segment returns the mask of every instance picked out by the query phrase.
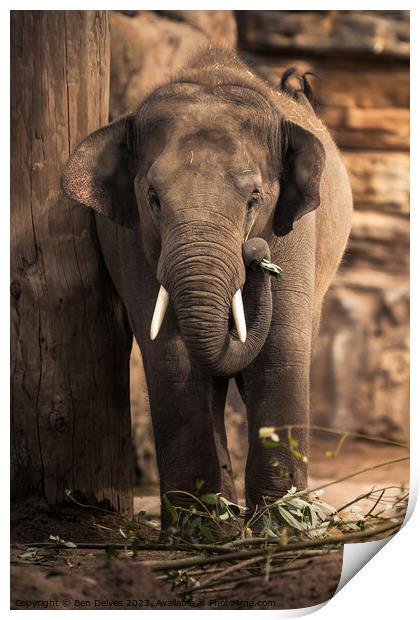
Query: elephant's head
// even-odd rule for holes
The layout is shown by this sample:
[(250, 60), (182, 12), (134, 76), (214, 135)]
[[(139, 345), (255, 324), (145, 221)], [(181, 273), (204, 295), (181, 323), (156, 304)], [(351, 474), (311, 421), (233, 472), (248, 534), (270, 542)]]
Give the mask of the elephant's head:
[[(150, 337), (156, 337), (168, 300), (172, 301), (181, 333), (193, 359), (211, 374), (233, 375), (251, 363), (264, 344), (270, 327), (272, 310), (270, 277), (251, 267), (269, 254), (268, 243), (273, 235), (285, 235), (293, 228), (293, 222), (319, 205), (319, 185), (325, 157), (323, 146), (310, 132), (287, 120), (257, 91), (232, 84), (205, 86), (189, 82), (174, 82), (159, 88), (142, 105), (136, 114), (127, 116), (93, 133), (75, 150), (63, 173), (63, 188), (68, 196), (106, 216), (118, 224), (138, 231), (145, 254), (161, 286)], [(246, 329), (241, 295), (242, 286), (244, 290)], [(244, 241), (252, 227), (252, 236), (244, 247)], [(233, 305), (234, 322), (230, 319)]]

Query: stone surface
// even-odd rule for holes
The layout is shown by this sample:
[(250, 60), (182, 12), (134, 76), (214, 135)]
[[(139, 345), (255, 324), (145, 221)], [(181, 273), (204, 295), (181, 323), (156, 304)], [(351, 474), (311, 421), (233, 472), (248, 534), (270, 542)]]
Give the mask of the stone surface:
[(201, 11), (187, 10), (173, 10), (171, 11), (156, 11), (157, 14), (166, 18), (187, 24), (207, 35), (212, 42), (219, 45), (231, 47), (235, 47), (237, 39), (237, 28), (235, 19), (232, 11), (216, 10)]
[(354, 203), (357, 209), (367, 209), (407, 216), (409, 212), (409, 155), (405, 153), (385, 152), (377, 151), (373, 152), (367, 151), (359, 151), (355, 152), (343, 152), (343, 159), (348, 171), (352, 188)]
[(409, 266), (409, 223), (407, 219), (380, 213), (355, 211), (353, 217), (353, 223), (351, 235), (342, 266), (342, 272), (357, 277), (358, 272), (364, 273), (367, 269), (371, 269), (379, 275), (387, 273), (407, 278)]
[(273, 52), (280, 52), (284, 50), (296, 49), (306, 53), (357, 53), (392, 56), (400, 58), (407, 58), (409, 54), (409, 11), (305, 11), (237, 11), (240, 46), (246, 49), (269, 49)]
[(346, 108), (335, 106), (326, 106), (320, 105), (320, 115), (326, 123), (339, 146), (343, 148), (358, 149), (368, 148), (372, 149), (397, 150), (407, 150), (409, 146), (409, 110), (396, 108)]
[(409, 339), (407, 327), (409, 316), (409, 287), (406, 279), (359, 270), (357, 277), (346, 278), (344, 274), (330, 290), (325, 303), (323, 320), (313, 360), (312, 373), (312, 414), (314, 422), (322, 425), (387, 437), (408, 438), (408, 423)]
[(130, 16), (116, 12), (111, 12), (111, 84), (110, 115), (112, 119), (134, 110), (145, 96), (187, 62), (193, 53), (212, 42), (221, 44), (222, 40), (226, 46), (234, 47), (236, 42), (236, 24), (231, 11), (159, 11), (158, 14), (152, 11), (139, 11), (136, 15)]

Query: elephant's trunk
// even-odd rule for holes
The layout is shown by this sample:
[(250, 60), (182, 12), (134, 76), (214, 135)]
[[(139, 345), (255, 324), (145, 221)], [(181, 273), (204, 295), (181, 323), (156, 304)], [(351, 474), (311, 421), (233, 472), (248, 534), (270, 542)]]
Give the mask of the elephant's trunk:
[(271, 289), (269, 277), (260, 271), (247, 270), (243, 294), (247, 332), (245, 342), (241, 342), (231, 319), (232, 300), (244, 279), (244, 267), (240, 243), (232, 238), (225, 247), (220, 244), (220, 231), (216, 238), (210, 240), (207, 224), (205, 240), (196, 226), (191, 240), (185, 242), (186, 236), (182, 234), (182, 241), (171, 246), (161, 257), (161, 281), (168, 293), (175, 310), (181, 333), (193, 361), (211, 375), (233, 376), (251, 363), (264, 345), (270, 327), (272, 312)]

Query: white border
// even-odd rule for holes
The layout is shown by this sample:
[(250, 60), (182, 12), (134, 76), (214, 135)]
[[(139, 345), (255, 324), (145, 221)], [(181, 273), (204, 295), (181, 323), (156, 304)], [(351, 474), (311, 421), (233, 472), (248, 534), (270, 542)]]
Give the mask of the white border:
[[(400, 532), (388, 542), (383, 550), (360, 571), (366, 560), (386, 544), (365, 543), (358, 545), (346, 546), (343, 573), (339, 589), (345, 584), (347, 570), (359, 571), (351, 580), (351, 584), (339, 591), (327, 604), (300, 610), (274, 611), (264, 611), (264, 618), (268, 613), (277, 617), (298, 617), (317, 611), (319, 620), (366, 618), (380, 616), (381, 620), (407, 616), (407, 612), (418, 608), (417, 598), (418, 580), (418, 559), (414, 556), (420, 528), (420, 511), (417, 509)], [(365, 2), (342, 3), (320, 2), (315, 8), (313, 2), (294, 3), (292, 9), (300, 10), (411, 10), (412, 32), (418, 33), (418, 19), (414, 1), (406, 2), (396, 8), (396, 2), (384, 1), (370, 3), (367, 7)], [(411, 453), (410, 512), (412, 512), (417, 495), (420, 466), (419, 450), (418, 382), (413, 381), (411, 389)], [(248, 1), (224, 3), (220, 2), (153, 2), (145, 1), (140, 5), (143, 10), (169, 9), (218, 10), (255, 10), (255, 4)], [(32, 2), (16, 2), (0, 9), (2, 76), (3, 93), (8, 89), (9, 79), (9, 10), (24, 10), (35, 9)], [(10, 257), (9, 212), (4, 205), (0, 212), (0, 227), (3, 237), (0, 247), (0, 273), (3, 293), (9, 289)], [(417, 317), (420, 313), (418, 286), (413, 286), (411, 292), (414, 321), (411, 326), (411, 342), (412, 346), (411, 365), (413, 378), (419, 373), (418, 346), (420, 336)], [(416, 267), (420, 267), (417, 238), (419, 231), (418, 187), (413, 182), (411, 186), (414, 208), (412, 212), (412, 237), (411, 261), (415, 280), (417, 275)], [(10, 195), (9, 129), (5, 127), (2, 144), (1, 186), (7, 202)], [(1, 359), (0, 380), (2, 384), (3, 417), (8, 419), (9, 403), (9, 362), (8, 347), (4, 346)], [(6, 613), (14, 613), (9, 610), (9, 556), (6, 537), (2, 555), (1, 604)], [(116, 6), (108, 3), (82, 3), (72, 2), (66, 4), (66, 10), (111, 9)], [(8, 341), (10, 320), (8, 295), (1, 307), (1, 326), (4, 331), (3, 343)], [(9, 471), (9, 434), (6, 429), (1, 433), (4, 444), (0, 453), (2, 461), (2, 472)], [(418, 88), (417, 71), (412, 70), (412, 109), (418, 110)], [(266, 2), (259, 6), (259, 10), (279, 10), (289, 8), (274, 2)], [(9, 99), (3, 95), (0, 101), (3, 119), (9, 119)], [(416, 143), (412, 138), (412, 171), (418, 169), (419, 161)], [(412, 66), (418, 69), (416, 36), (412, 36)], [(9, 527), (9, 515), (7, 510), (2, 513), (2, 533), (7, 532)], [(37, 10), (57, 10), (57, 5), (52, 2), (44, 2)], [(416, 115), (412, 113), (412, 136), (417, 136), (419, 130)], [(126, 9), (137, 10), (140, 6), (138, 2), (126, 2)], [(230, 611), (236, 618), (243, 618), (243, 614), (256, 613), (249, 611)], [(8, 490), (5, 490), (4, 504), (8, 504)], [(152, 611), (154, 619), (164, 612)], [(173, 610), (171, 614), (184, 614), (184, 611)], [(201, 610), (200, 614), (214, 611)], [(74, 614), (78, 611), (64, 612)]]

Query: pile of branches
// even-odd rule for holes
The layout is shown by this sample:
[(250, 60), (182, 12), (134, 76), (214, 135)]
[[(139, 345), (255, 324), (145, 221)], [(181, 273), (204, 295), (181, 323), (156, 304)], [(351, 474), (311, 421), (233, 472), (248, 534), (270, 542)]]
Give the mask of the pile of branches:
[[(164, 560), (142, 560), (142, 564), (157, 574), (158, 579), (171, 583), (172, 589), (177, 594), (189, 599), (196, 593), (206, 593), (230, 588), (235, 583), (264, 577), (268, 581), (272, 575), (300, 570), (315, 558), (328, 554), (341, 553), (344, 544), (384, 538), (396, 533), (403, 524), (408, 504), (408, 489), (402, 485), (371, 489), (337, 509), (322, 501), (323, 490), (328, 487), (380, 467), (407, 460), (408, 456), (377, 464), (355, 472), (314, 489), (299, 491), (293, 487), (280, 499), (266, 501), (251, 514), (242, 506), (231, 502), (219, 494), (200, 494), (200, 481), (194, 495), (176, 489), (164, 496), (165, 506), (172, 520), (172, 525), (166, 532), (166, 543), (144, 537), (144, 526), (159, 531), (159, 524), (150, 520), (144, 512), (139, 513), (134, 521), (121, 518), (118, 533), (120, 540), (114, 543), (76, 543), (63, 540), (51, 534), (49, 542), (31, 544), (22, 554), (12, 556), (12, 563), (29, 564), (48, 562), (52, 553), (64, 548), (104, 549), (110, 557), (121, 553), (134, 558), (140, 551), (167, 551), (171, 557)], [(262, 440), (270, 447), (279, 441), (278, 433), (272, 428), (259, 430)], [(172, 494), (189, 496), (190, 507), (177, 507), (171, 500)], [(290, 448), (297, 458), (304, 458), (290, 432), (288, 432)], [(328, 456), (336, 456), (347, 438), (358, 434), (347, 433), (341, 434), (337, 449)], [(362, 510), (358, 503), (367, 499), (370, 503), (369, 510)], [(76, 501), (69, 490), (68, 497), (81, 506), (88, 507)], [(382, 440), (406, 448), (406, 444)]]

